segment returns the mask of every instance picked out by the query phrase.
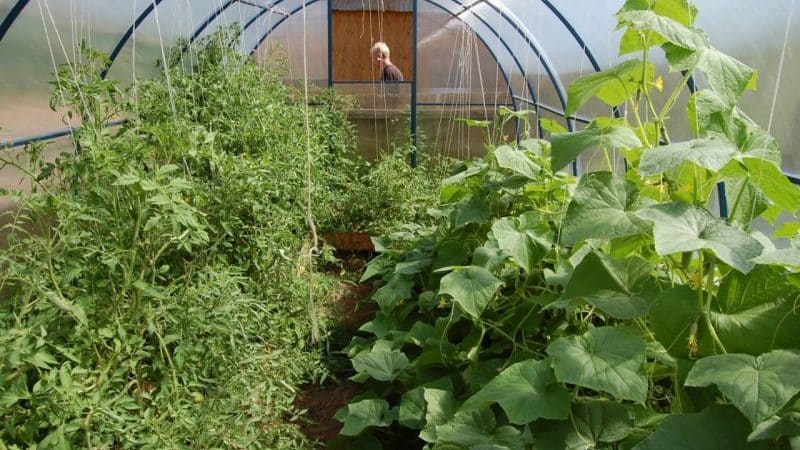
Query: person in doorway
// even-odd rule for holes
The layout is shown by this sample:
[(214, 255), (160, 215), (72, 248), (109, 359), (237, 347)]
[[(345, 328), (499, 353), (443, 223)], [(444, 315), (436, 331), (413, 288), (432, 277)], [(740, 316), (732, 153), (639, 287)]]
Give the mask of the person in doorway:
[(392, 82), (403, 81), (403, 75), (399, 68), (398, 68), (391, 62), (390, 55), (390, 50), (388, 46), (385, 42), (376, 42), (371, 49), (371, 53), (381, 65), (382, 73), (381, 78), (383, 82)]

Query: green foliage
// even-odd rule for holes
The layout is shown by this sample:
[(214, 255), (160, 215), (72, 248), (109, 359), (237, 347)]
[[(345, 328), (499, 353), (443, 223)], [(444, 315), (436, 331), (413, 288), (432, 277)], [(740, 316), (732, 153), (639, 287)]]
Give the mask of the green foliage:
[(331, 207), (322, 214), (321, 227), (331, 230), (362, 231), (375, 235), (388, 233), (402, 224), (413, 222), (425, 224), (434, 223), (425, 211), (438, 197), (441, 181), (446, 175), (452, 162), (435, 155), (426, 155), (423, 150), (418, 150), (418, 166), (413, 168), (409, 163), (411, 146), (396, 146), (395, 152), (380, 154), (375, 162), (355, 161), (354, 173), (343, 180), (341, 192), (332, 200)]
[[(569, 113), (595, 98), (609, 105), (626, 105), (629, 115), (623, 118), (598, 117), (584, 131), (552, 133), (552, 143), (529, 139), (493, 148), (481, 159), (455, 164), (453, 174), (443, 180), (438, 203), (427, 210), (434, 221), (400, 226), (378, 241), (378, 254), (363, 276), (380, 286), (373, 298), (382, 308), (346, 349), (356, 371), (354, 378), (399, 411), (398, 420), (362, 431), (361, 436), (403, 432), (416, 434), (424, 449), (786, 448), (799, 442), (797, 355), (800, 350), (800, 284), (797, 245), (778, 250), (766, 235), (752, 230), (754, 220), (796, 214), (799, 191), (780, 174), (780, 154), (773, 138), (734, 106), (746, 89), (754, 87), (755, 71), (716, 50), (703, 32), (691, 27), (697, 11), (685, 0), (627, 0), (618, 15), (623, 53), (639, 51), (642, 55), (610, 70), (580, 78), (569, 88)], [(709, 87), (693, 95), (687, 113), (697, 135), (689, 142), (670, 142), (667, 120), (694, 70), (706, 73)], [(657, 110), (652, 96), (665, 87), (648, 60), (655, 46), (664, 51), (671, 70), (686, 72)], [(583, 152), (596, 148), (606, 154), (607, 170), (585, 174), (577, 180), (560, 170)], [(724, 180), (733, 204), (730, 217), (716, 218), (710, 194)], [(360, 362), (377, 351), (403, 363), (378, 372)], [(629, 158), (626, 174), (614, 174), (609, 154), (617, 150)], [(795, 238), (798, 227), (792, 220), (777, 235)], [(641, 121), (643, 108), (652, 122)]]
[[(82, 120), (74, 138), (80, 152), (62, 154), (53, 162), (42, 161), (42, 145), (34, 145), (18, 158), (3, 157), (2, 165), (20, 168), (34, 187), (32, 194), (15, 193), (19, 209), (11, 212), (9, 247), (0, 251), (0, 415), (0, 447), (49, 448), (299, 448), (311, 445), (288, 418), (298, 416), (292, 405), (295, 386), (329, 375), (320, 362), (320, 350), (309, 345), (306, 271), (314, 264), (297, 255), (306, 240), (306, 116), (310, 122), (315, 214), (325, 223), (356, 172), (351, 133), (337, 96), (322, 97), (324, 107), (307, 110), (297, 92), (281, 83), (279, 72), (247, 62), (226, 46), (229, 33), (225, 29), (189, 49), (176, 48), (163, 78), (137, 83), (135, 91), (121, 91), (114, 82), (98, 77), (108, 59), (85, 48), (80, 62), (60, 68), (53, 97), (67, 100), (70, 116)], [(312, 295), (322, 298), (334, 280), (318, 273)], [(124, 116), (128, 123), (113, 131), (103, 126), (107, 119)]]

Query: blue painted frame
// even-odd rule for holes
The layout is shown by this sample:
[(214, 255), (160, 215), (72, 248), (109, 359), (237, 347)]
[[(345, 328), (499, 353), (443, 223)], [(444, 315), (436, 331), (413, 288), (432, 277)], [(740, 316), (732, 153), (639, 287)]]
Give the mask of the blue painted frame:
[(125, 45), (132, 36), (135, 31), (141, 24), (154, 10), (163, 0), (153, 0), (135, 20), (133, 24), (129, 27), (117, 43), (112, 51), (109, 55), (109, 64), (101, 73), (101, 78), (105, 79), (111, 68), (111, 66), (118, 57)]
[(195, 29), (190, 37), (189, 42), (191, 44), (195, 42), (206, 28), (212, 23), (220, 16), (231, 6), (239, 0), (227, 0), (219, 6), (199, 25)]
[[(411, 118), (410, 122), (412, 145), (412, 149), (410, 157), (410, 163), (412, 167), (417, 167), (417, 112), (418, 104), (417, 105), (418, 70), (418, 0), (413, 0), (413, 16), (412, 35), (413, 61), (412, 66), (413, 76), (413, 80), (411, 96)], [(332, 29), (330, 20), (328, 24), (328, 30)], [(328, 0), (329, 6), (332, 2)], [(329, 60), (329, 67), (331, 64), (331, 60)]]
[[(484, 2), (512, 26), (538, 58), (545, 68), (565, 111), (566, 108), (565, 91), (548, 60), (533, 38), (504, 12), (491, 2)], [(164, 0), (151, 0), (151, 2), (122, 36), (110, 54), (110, 63), (103, 71), (101, 76), (106, 77), (122, 49), (136, 30)], [(571, 23), (550, 0), (541, 0), (544, 5), (557, 17), (581, 48), (595, 70), (599, 72), (600, 68), (591, 50)], [(0, 24), (0, 42), (4, 38), (25, 7), (29, 4), (30, 0), (18, 0), (9, 11)], [(24, 145), (38, 140), (45, 140), (67, 135), (71, 132), (67, 129), (32, 136), (24, 137), (0, 143), (3, 147)], [(193, 41), (230, 6), (239, 0), (226, 0), (226, 3), (216, 9), (194, 32), (191, 39)], [(533, 101), (525, 101), (534, 105), (538, 113), (539, 107), (558, 114), (554, 107), (544, 108), (535, 97), (535, 93), (518, 60), (505, 42), (501, 39), (522, 72)], [(728, 215), (724, 184), (719, 184), (718, 189), (720, 204), (720, 212), (723, 217)], [(247, 22), (241, 31), (243, 32), (270, 10), (264, 9)], [(500, 39), (499, 33), (475, 12), (470, 12)], [(507, 73), (503, 71), (516, 110), (516, 100), (524, 99), (514, 95)], [(796, 184), (800, 184), (800, 175), (784, 172), (788, 179)], [(293, 13), (290, 13), (269, 30), (256, 46), (260, 45), (269, 33)], [(568, 129), (573, 130), (575, 118), (565, 117)], [(414, 32), (416, 40), (416, 31), (417, 0), (414, 0)], [(414, 50), (414, 91), (416, 91), (416, 60), (417, 54)], [(452, 14), (449, 10), (434, 0), (426, 1)], [(478, 37), (496, 60), (496, 56), (483, 38)], [(689, 88), (693, 93), (695, 89), (694, 80), (689, 80)], [(458, 0), (450, 0), (464, 8), (465, 4)], [(331, 68), (329, 63), (329, 84), (332, 83)], [(329, 25), (329, 62), (330, 60), (330, 38), (331, 28)], [(619, 114), (619, 110), (614, 110), (615, 115)], [(576, 171), (575, 162), (572, 171)], [(331, 3), (328, 1), (329, 13)], [(307, 5), (319, 0), (314, 0)]]
[[(282, 18), (271, 26), (261, 37), (249, 53), (250, 57), (258, 48), (269, 36), (275, 29), (291, 16), (301, 10), (303, 6), (300, 6), (291, 11), (288, 15)], [(516, 105), (513, 95), (513, 89), (506, 71), (501, 69), (501, 72), (508, 87), (512, 102)], [(332, 50), (329, 44), (328, 82), (329, 86), (333, 86), (332, 73), (332, 67), (330, 53)], [(489, 52), (492, 57), (497, 60), (495, 53), (482, 36), (479, 35), (478, 38)], [(430, 3), (451, 14), (452, 12), (430, 0), (425, 0)], [(321, 0), (308, 0), (305, 7), (307, 7)], [(328, 0), (329, 15), (332, 12), (330, 8), (331, 2)], [(286, 0), (278, 0), (274, 5), (281, 3)], [(330, 35), (332, 27), (328, 26)], [(242, 32), (246, 31), (246, 27), (243, 27)], [(510, 48), (506, 47), (510, 53)], [(521, 67), (518, 61), (518, 67)], [(371, 82), (363, 82), (366, 83), (373, 83)], [(512, 54), (514, 58), (516, 57)]]
[[(530, 82), (524, 74), (524, 69), (522, 64), (506, 42), (492, 26), (481, 16), (473, 12), (474, 16), (495, 35), (514, 61), (517, 67), (525, 77), (527, 89), (536, 102), (534, 106), (539, 104), (535, 97), (535, 91)], [(275, 29), (291, 16), (297, 13), (303, 6), (294, 9), (285, 17), (278, 21), (268, 30), (261, 37), (249, 53), (251, 56), (257, 49), (269, 36)], [(501, 67), (501, 71), (508, 86), (512, 101), (515, 105), (516, 110), (516, 101), (507, 71)], [(428, 3), (438, 8), (455, 17), (457, 17), (455, 13), (434, 0), (424, 0)], [(493, 50), (479, 33), (478, 37), (490, 54), (496, 61), (500, 62)], [(329, 76), (329, 86), (332, 82), (330, 58), (330, 43), (329, 46), (329, 62), (328, 66)], [(308, 6), (320, 0), (310, 0), (305, 4)], [(462, 7), (464, 5), (457, 0), (450, 0)], [(330, 0), (329, 3), (329, 20), (331, 19)], [(285, 0), (279, 0), (273, 5), (277, 5)], [(539, 127), (541, 137), (542, 133), (541, 127)], [(329, 25), (329, 35), (331, 28)], [(544, 60), (542, 64), (547, 64)], [(555, 81), (552, 77), (550, 81)]]
[(27, 5), (29, 2), (29, 0), (18, 0), (16, 4), (14, 4), (0, 25), (0, 40), (1, 42), (10, 28), (22, 11)]

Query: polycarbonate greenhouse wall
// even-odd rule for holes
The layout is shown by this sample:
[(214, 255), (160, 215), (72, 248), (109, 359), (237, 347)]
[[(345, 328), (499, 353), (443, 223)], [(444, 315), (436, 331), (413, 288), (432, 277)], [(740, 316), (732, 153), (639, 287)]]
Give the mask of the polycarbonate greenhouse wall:
[[(306, 79), (318, 87), (331, 84), (329, 32), (330, 0), (0, 0), (0, 145), (23, 142), (41, 135), (53, 136), (66, 127), (59, 112), (48, 109), (50, 82), (57, 65), (75, 58), (81, 41), (86, 40), (92, 47), (110, 53), (115, 61), (107, 75), (125, 84), (158, 74), (155, 62), (163, 57), (178, 37), (202, 38), (221, 26), (237, 23), (244, 27), (238, 47), (243, 54), (263, 58), (268, 49), (280, 48), (287, 58), (290, 77), (298, 81)], [(580, 75), (612, 66), (625, 58), (618, 56), (614, 14), (623, 2), (619, 0), (405, 0), (415, 13), (416, 74), (411, 94), (412, 109), (448, 107), (450, 92), (468, 93), (469, 103), (537, 110), (539, 117), (557, 118), (567, 127), (581, 127), (581, 120), (564, 120), (565, 87)], [(757, 122), (766, 125), (779, 142), (784, 155), (784, 168), (787, 173), (800, 173), (800, 156), (793, 145), (800, 137), (800, 128), (794, 126), (800, 71), (795, 54), (800, 47), (800, 25), (796, 25), (798, 8), (793, 0), (698, 0), (697, 26), (707, 31), (716, 47), (759, 70), (758, 93), (746, 92), (740, 106)], [(581, 110), (578, 118), (609, 113), (603, 105), (594, 101)], [(391, 0), (357, 0), (364, 9), (384, 8)], [(449, 61), (442, 57), (441, 48), (450, 48)], [(706, 81), (699, 75), (695, 83), (702, 88)], [(308, 63), (303, 72), (303, 55)]]

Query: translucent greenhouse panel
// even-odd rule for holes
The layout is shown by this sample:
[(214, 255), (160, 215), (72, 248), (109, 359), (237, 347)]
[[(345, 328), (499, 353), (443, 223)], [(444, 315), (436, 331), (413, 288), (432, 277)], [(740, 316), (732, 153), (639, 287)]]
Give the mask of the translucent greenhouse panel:
[[(49, 104), (51, 83), (57, 65), (77, 58), (81, 42), (85, 41), (91, 47), (108, 51), (114, 46), (129, 21), (120, 11), (131, 11), (127, 15), (135, 15), (134, 6), (129, 2), (118, 0), (111, 2), (107, 0), (41, 1), (28, 3), (0, 43), (0, 60), (2, 64), (0, 94), (0, 141), (64, 128), (62, 113), (50, 111)], [(0, 18), (4, 19), (16, 0), (0, 0)], [(139, 9), (143, 8), (145, 2), (141, 0)], [(113, 3), (115, 7), (109, 8), (109, 3)]]
[[(0, 189), (15, 191), (30, 192), (33, 187), (29, 178), (17, 169), (6, 166), (0, 174)], [(52, 162), (61, 153), (74, 151), (74, 144), (69, 136), (47, 141), (41, 156), (42, 162)], [(11, 229), (3, 229), (14, 218), (8, 212), (14, 208), (14, 204), (10, 196), (0, 195), (0, 248), (5, 248), (7, 236)], [(0, 155), (7, 159), (12, 159), (22, 167), (29, 167), (30, 161), (23, 147), (0, 149)]]
[(418, 101), (420, 105), (427, 106), (442, 104), (451, 109), (457, 107), (482, 107), (492, 110), (490, 117), (497, 106), (504, 105), (510, 106), (512, 102), (508, 84), (507, 75), (497, 62), (494, 51), (490, 50), (491, 43), (460, 20), (445, 12), (428, 4), (420, 8), (418, 23)]
[[(769, 3), (745, 1), (727, 2), (721, 4), (707, 0), (696, 4), (700, 10), (696, 24), (708, 32), (714, 45), (730, 55), (758, 70), (758, 91), (747, 91), (739, 105), (754, 121), (769, 129), (778, 142), (783, 154), (784, 170), (800, 174), (800, 153), (796, 149), (796, 142), (800, 142), (800, 128), (796, 124), (796, 116), (800, 102), (800, 91), (796, 88), (800, 81), (800, 67), (796, 53), (800, 48), (800, 3), (789, 0), (775, 0)], [(786, 47), (784, 53), (784, 37), (786, 37)]]
[(411, 82), (385, 84), (381, 83), (362, 82), (364, 83), (336, 83), (333, 88), (338, 92), (354, 99), (353, 109), (348, 112), (348, 118), (355, 125), (359, 150), (363, 156), (373, 160), (381, 151), (393, 151), (410, 142)]
[[(305, 15), (301, 3), (297, 1), (285, 1), (276, 6), (277, 13), (263, 15), (245, 34), (244, 39), (248, 55), (255, 48), (254, 55), (257, 61), (273, 60), (277, 58), (285, 61), (288, 78), (296, 82), (304, 80), (306, 72), (309, 83), (319, 86), (326, 86), (328, 75), (328, 46), (327, 5), (325, 1), (318, 1), (305, 7)], [(304, 52), (306, 60), (306, 66), (304, 72)], [(305, 35), (303, 23), (305, 19)]]
[(463, 110), (457, 114), (440, 106), (419, 106), (418, 111), (418, 127), (420, 152), (427, 153), (434, 152), (461, 159), (467, 159), (482, 155), (485, 150), (485, 137), (482, 129), (468, 126), (463, 120)]
[[(162, 0), (144, 19), (134, 31), (121, 50), (108, 75), (109, 77), (120, 81), (126, 86), (134, 81), (154, 77), (161, 72), (159, 64), (169, 53), (171, 48), (179, 37), (189, 38), (215, 10), (223, 5), (223, 0)], [(127, 15), (122, 31), (127, 31), (140, 15)], [(221, 22), (213, 21), (206, 29), (207, 33), (213, 31)], [(149, 7), (154, 2), (146, 0), (135, 0)]]

